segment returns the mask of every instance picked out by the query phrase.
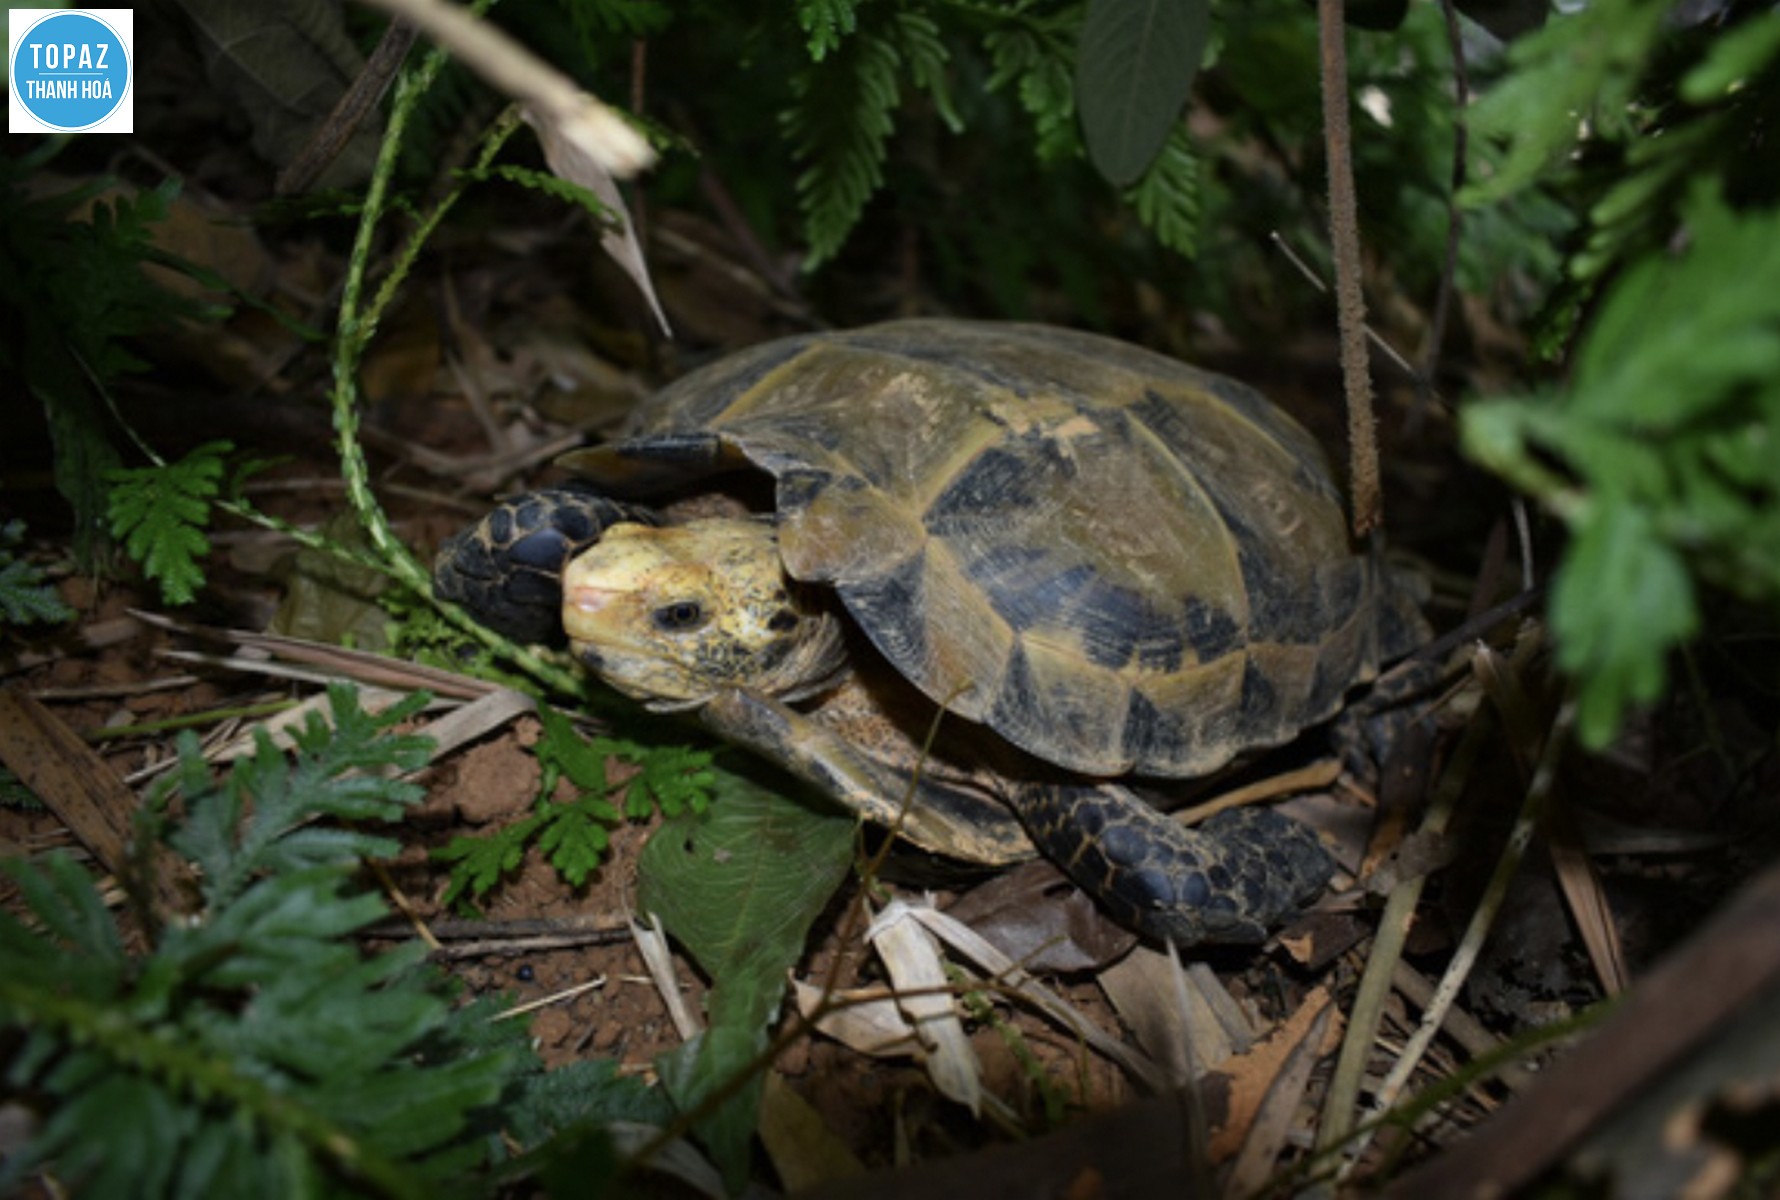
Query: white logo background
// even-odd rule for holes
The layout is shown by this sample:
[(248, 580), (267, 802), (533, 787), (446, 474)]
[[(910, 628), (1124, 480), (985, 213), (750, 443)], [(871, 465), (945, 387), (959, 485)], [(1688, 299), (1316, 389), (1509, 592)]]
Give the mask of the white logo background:
[[(99, 133), (127, 133), (133, 131), (134, 72), (136, 68), (133, 41), (133, 10), (109, 8), (59, 10), (41, 7), (8, 9), (8, 46), (5, 66), (8, 83), (8, 130), (12, 133), (51, 133), (71, 131)], [(97, 19), (122, 45), (124, 63), (106, 62), (107, 72), (81, 72), (81, 78), (103, 79), (106, 84), (120, 89), (112, 95), (117, 102), (98, 120), (89, 122), (84, 118), (62, 119), (67, 123), (48, 123), (33, 113), (32, 107), (43, 113), (52, 115), (57, 105), (38, 100), (29, 108), (21, 97), (20, 87), (29, 85), (31, 71), (14, 68), (20, 65), (30, 68), (33, 53), (27, 48), (23, 60), (18, 57), (23, 42), (47, 40), (32, 33), (33, 28), (55, 19), (61, 33), (84, 26), (94, 28), (92, 22), (58, 20), (78, 14)], [(56, 56), (49, 54), (50, 47), (40, 47), (37, 57), (38, 66), (47, 68)], [(53, 40), (59, 44), (71, 41), (59, 33)]]

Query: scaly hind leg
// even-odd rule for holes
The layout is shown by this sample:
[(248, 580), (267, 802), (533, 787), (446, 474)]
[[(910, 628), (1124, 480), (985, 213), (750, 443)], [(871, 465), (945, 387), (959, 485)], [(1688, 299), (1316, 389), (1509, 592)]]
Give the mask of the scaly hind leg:
[(1309, 827), (1267, 808), (1223, 811), (1197, 827), (1187, 828), (1120, 786), (1035, 783), (1021, 786), (1011, 799), (1035, 845), (1123, 924), (1182, 948), (1200, 943), (1256, 943), (1325, 887), (1334, 869), (1332, 860)]

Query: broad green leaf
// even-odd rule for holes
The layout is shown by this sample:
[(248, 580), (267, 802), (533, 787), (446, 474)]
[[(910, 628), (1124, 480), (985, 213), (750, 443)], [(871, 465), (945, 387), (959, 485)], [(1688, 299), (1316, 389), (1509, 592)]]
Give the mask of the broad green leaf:
[(1137, 181), (1158, 155), (1181, 114), (1204, 55), (1209, 35), (1209, 5), (1207, 0), (1090, 0), (1082, 29), (1076, 68), (1076, 93), (1084, 135), (1093, 164), (1103, 177), (1120, 188)]
[[(766, 1044), (771, 1022), (782, 1002), (788, 970), (801, 958), (807, 931), (851, 866), (854, 822), (850, 817), (816, 810), (727, 771), (718, 773), (718, 793), (707, 812), (668, 820), (650, 840), (639, 862), (638, 902), (643, 912), (654, 912), (714, 982), (707, 998), (708, 1032), (661, 1061), (662, 1077), (677, 1105), (685, 1112), (745, 1070)], [(698, 1131), (732, 1187), (744, 1180), (758, 1102), (758, 1080), (730, 1099)]]
[(745, 982), (777, 991), (783, 984), (783, 972), (799, 959), (808, 927), (845, 876), (851, 862), (854, 822), (851, 817), (814, 808), (727, 770), (718, 769), (715, 798), (706, 812), (668, 820), (652, 837), (639, 862), (638, 905), (661, 918), (665, 926), (718, 984)]
[[(765, 1029), (752, 1032), (738, 1025), (713, 1026), (654, 1060), (663, 1088), (682, 1112), (691, 1112), (717, 1090), (728, 1086), (749, 1070), (768, 1042)], [(695, 1131), (732, 1193), (740, 1193), (746, 1182), (763, 1087), (763, 1076), (757, 1073), (742, 1079), (723, 1102), (695, 1125)]]

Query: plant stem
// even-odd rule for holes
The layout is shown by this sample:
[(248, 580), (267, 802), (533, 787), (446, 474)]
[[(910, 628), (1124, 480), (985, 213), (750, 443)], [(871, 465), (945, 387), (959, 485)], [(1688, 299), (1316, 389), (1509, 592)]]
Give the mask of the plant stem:
[(1365, 306), (1361, 283), (1361, 253), (1351, 152), (1346, 71), (1344, 7), (1342, 0), (1318, 0), (1322, 91), (1329, 193), (1329, 212), (1341, 362), (1347, 405), (1354, 536), (1364, 537), (1383, 523), (1373, 398), (1366, 345)]

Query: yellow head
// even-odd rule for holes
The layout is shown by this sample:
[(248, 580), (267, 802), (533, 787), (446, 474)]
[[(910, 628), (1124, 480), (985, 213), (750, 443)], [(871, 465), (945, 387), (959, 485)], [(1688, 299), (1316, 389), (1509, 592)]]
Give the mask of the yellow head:
[(785, 575), (772, 525), (764, 520), (712, 519), (659, 528), (626, 523), (611, 526), (594, 546), (570, 562), (564, 573), (563, 622), (575, 654), (614, 688), (659, 709), (693, 708), (727, 687), (793, 700), (816, 693), (835, 683), (845, 670), (840, 622), (834, 614), (811, 602)]

